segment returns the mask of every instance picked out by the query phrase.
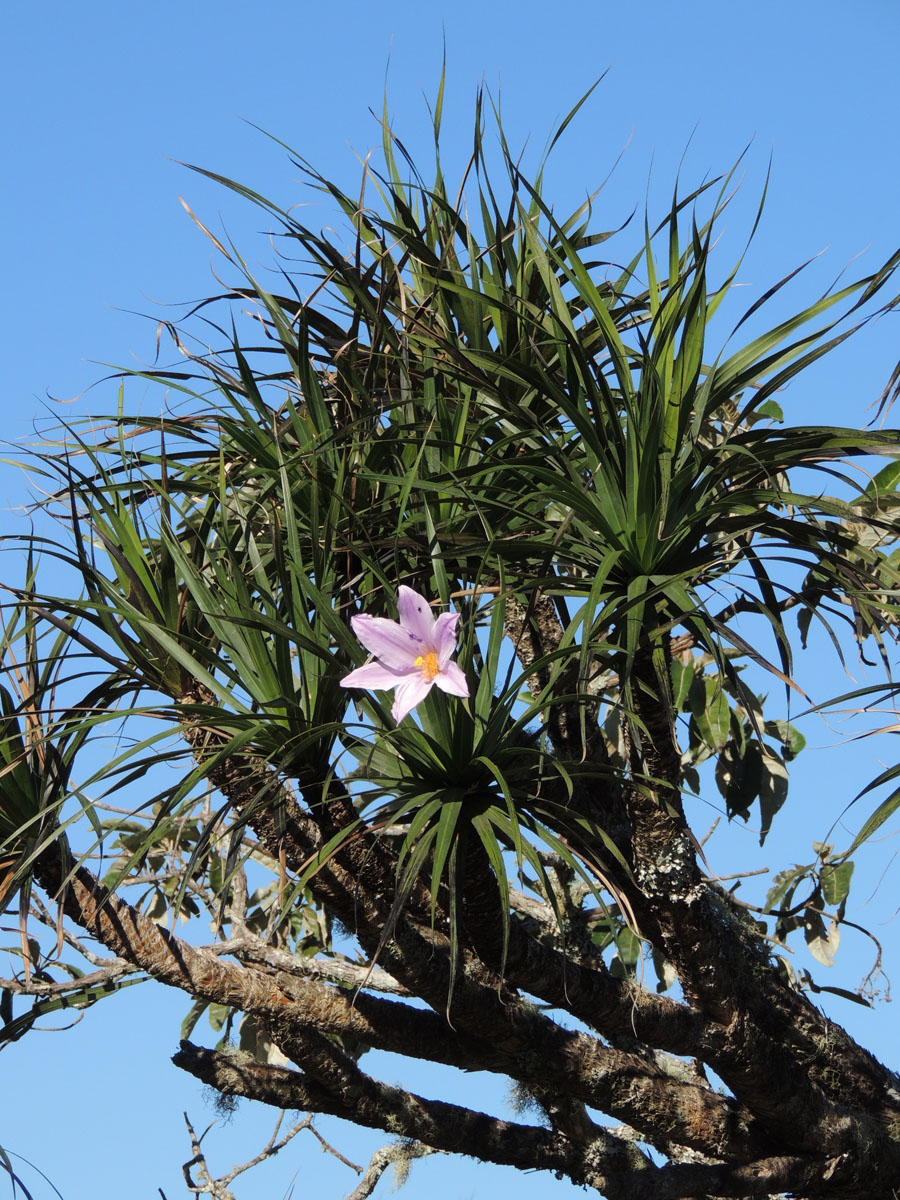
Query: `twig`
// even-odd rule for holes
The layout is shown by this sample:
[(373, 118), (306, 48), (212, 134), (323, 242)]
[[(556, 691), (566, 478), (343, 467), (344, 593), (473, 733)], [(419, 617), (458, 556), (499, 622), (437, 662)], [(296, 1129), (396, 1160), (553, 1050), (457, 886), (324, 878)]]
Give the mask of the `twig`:
[[(283, 1111), (279, 1116), (270, 1139), (257, 1155), (242, 1164), (235, 1166), (224, 1175), (215, 1180), (211, 1175), (200, 1144), (215, 1123), (210, 1124), (198, 1139), (186, 1112), (183, 1116), (190, 1136), (193, 1156), (182, 1168), (188, 1190), (197, 1195), (207, 1194), (215, 1200), (236, 1200), (228, 1186), (236, 1177), (270, 1157), (275, 1155), (302, 1130), (311, 1129), (323, 1145), (343, 1161), (348, 1162), (323, 1140), (313, 1127), (311, 1115), (306, 1117), (294, 1124), (279, 1141), (278, 1136), (284, 1116)], [(191, 1167), (196, 1167), (201, 1183), (194, 1183), (191, 1173)], [(362, 1168), (354, 1167), (360, 1173)]]
[(722, 876), (718, 875), (710, 878), (718, 882), (729, 881), (736, 879), (742, 879), (761, 875), (768, 874), (770, 869), (767, 866), (752, 870), (739, 872)]
[(381, 1148), (373, 1154), (362, 1178), (354, 1190), (346, 1196), (344, 1200), (367, 1200), (384, 1172), (390, 1165), (399, 1164), (398, 1173), (403, 1173), (400, 1183), (404, 1182), (410, 1160), (439, 1152), (431, 1147), (415, 1141), (401, 1141)]
[(717, 816), (709, 830), (700, 841), (700, 846), (704, 847), (708, 841), (712, 836), (721, 820), (721, 816)]
[(217, 955), (233, 955), (241, 961), (267, 966), (294, 976), (320, 978), (330, 982), (344, 983), (395, 995), (408, 996), (410, 992), (382, 969), (345, 961), (300, 957), (268, 945), (262, 940), (248, 934), (208, 945), (202, 948)]
[(309, 1129), (319, 1142), (324, 1150), (334, 1156), (342, 1163), (354, 1171), (359, 1175), (363, 1174), (364, 1168), (348, 1159), (344, 1156), (322, 1136), (313, 1124), (309, 1124)]
[(115, 960), (105, 968), (73, 979), (57, 982), (47, 981), (33, 978), (27, 984), (15, 979), (0, 979), (0, 988), (8, 990), (14, 994), (43, 997), (63, 994), (112, 981), (128, 974), (142, 974), (141, 969), (121, 960)]

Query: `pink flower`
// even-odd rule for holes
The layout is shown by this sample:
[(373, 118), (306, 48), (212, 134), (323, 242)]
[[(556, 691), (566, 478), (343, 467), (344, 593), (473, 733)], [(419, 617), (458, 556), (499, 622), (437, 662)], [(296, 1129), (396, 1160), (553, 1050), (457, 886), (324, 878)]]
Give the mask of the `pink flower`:
[(434, 684), (450, 695), (468, 697), (469, 691), (465, 676), (459, 666), (450, 660), (456, 646), (456, 628), (461, 615), (444, 612), (435, 619), (426, 600), (408, 586), (400, 586), (397, 603), (399, 622), (364, 614), (351, 617), (352, 629), (361, 643), (377, 660), (352, 671), (340, 681), (342, 686), (396, 691), (391, 713), (398, 723), (423, 700)]

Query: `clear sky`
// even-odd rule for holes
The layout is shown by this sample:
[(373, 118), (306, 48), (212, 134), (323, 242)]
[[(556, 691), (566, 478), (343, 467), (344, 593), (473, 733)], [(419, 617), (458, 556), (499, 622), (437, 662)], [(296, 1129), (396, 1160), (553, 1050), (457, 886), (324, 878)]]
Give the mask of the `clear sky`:
[[(157, 0), (152, 4), (48, 1), (4, 6), (2, 87), (4, 188), (0, 192), (6, 268), (2, 330), (4, 364), (0, 438), (22, 439), (52, 398), (71, 400), (106, 372), (98, 365), (151, 360), (160, 305), (199, 298), (214, 291), (207, 244), (177, 201), (180, 193), (210, 227), (225, 228), (252, 262), (272, 263), (260, 216), (175, 161), (191, 161), (243, 181), (284, 206), (307, 200), (284, 153), (252, 126), (262, 126), (352, 191), (360, 173), (357, 158), (377, 143), (386, 72), (390, 113), (400, 137), (427, 150), (424, 94), (434, 95), (445, 37), (449, 70), (445, 114), (448, 148), (461, 158), (471, 133), (473, 93), (482, 78), (500, 97), (510, 142), (540, 148), (553, 125), (603, 71), (609, 73), (554, 156), (547, 192), (565, 209), (602, 181), (622, 149), (625, 155), (600, 203), (598, 225), (615, 226), (636, 206), (664, 211), (680, 161), (685, 186), (729, 168), (748, 144), (743, 202), (725, 225), (728, 262), (738, 254), (772, 153), (773, 169), (765, 216), (741, 277), (752, 299), (807, 258), (827, 251), (789, 292), (797, 307), (812, 301), (851, 260), (858, 273), (875, 268), (900, 242), (896, 72), (900, 9), (895, 0), (755, 0), (637, 0), (630, 5), (578, 0), (429, 3), (390, 0), (374, 5), (271, 1), (258, 7), (230, 0)], [(70, 1033), (29, 1037), (3, 1052), (0, 1144), (37, 1162), (68, 1200), (85, 1196), (184, 1196), (179, 1166), (188, 1156), (182, 1110), (202, 1129), (214, 1116), (195, 1083), (168, 1063), (187, 1002), (146, 984), (98, 1006)], [(792, 388), (786, 406), (795, 420), (862, 422), (900, 354), (898, 317), (886, 319)], [(895, 747), (862, 742), (836, 765), (818, 750), (797, 773), (791, 813), (778, 831), (772, 861), (808, 861), (809, 844)], [(508, 1188), (520, 1198), (577, 1193), (547, 1176), (524, 1177), (437, 1156), (414, 1165), (406, 1196), (464, 1200)], [(241, 1200), (284, 1195), (298, 1170), (297, 1193), (337, 1200), (355, 1181), (321, 1154), (310, 1140), (233, 1185)], [(211, 1166), (220, 1171), (254, 1152), (268, 1123), (245, 1106), (210, 1146)], [(838, 1001), (829, 1010), (883, 1058), (892, 1055), (889, 1006), (870, 1014)], [(876, 921), (889, 959), (900, 956), (900, 940), (884, 890), (856, 919)], [(1, 525), (12, 530), (24, 490), (20, 475), (0, 472)], [(385, 1139), (323, 1124), (346, 1154), (360, 1161)], [(402, 1072), (421, 1091), (453, 1098), (456, 1082)], [(873, 886), (894, 852), (888, 841), (865, 861)], [(109, 385), (74, 403), (78, 411), (113, 403)], [(832, 981), (849, 987), (859, 981), (852, 953)], [(480, 1102), (495, 1109), (503, 1089), (486, 1084)], [(37, 1200), (52, 1194), (33, 1174), (25, 1172)]]

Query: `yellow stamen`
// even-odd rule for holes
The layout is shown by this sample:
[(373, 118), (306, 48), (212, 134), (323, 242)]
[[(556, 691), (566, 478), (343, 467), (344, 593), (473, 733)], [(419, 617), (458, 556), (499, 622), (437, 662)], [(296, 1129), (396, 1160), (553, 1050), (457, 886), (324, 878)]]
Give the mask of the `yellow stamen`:
[(417, 657), (414, 661), (414, 665), (421, 667), (423, 673), (427, 681), (431, 682), (440, 671), (438, 655), (433, 652), (428, 652), (426, 655)]

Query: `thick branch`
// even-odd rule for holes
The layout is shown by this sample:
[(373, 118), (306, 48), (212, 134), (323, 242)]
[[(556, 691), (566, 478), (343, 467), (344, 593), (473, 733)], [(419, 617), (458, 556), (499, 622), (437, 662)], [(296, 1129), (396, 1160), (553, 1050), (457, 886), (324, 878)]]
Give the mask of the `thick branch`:
[(587, 1148), (579, 1148), (545, 1128), (519, 1125), (421, 1096), (362, 1077), (354, 1094), (339, 1099), (320, 1084), (294, 1071), (263, 1065), (243, 1055), (226, 1055), (184, 1042), (172, 1062), (225, 1094), (241, 1096), (280, 1107), (334, 1115), (420, 1141), (431, 1147), (525, 1169), (550, 1169), (603, 1193), (610, 1200), (687, 1200), (692, 1197), (748, 1197), (789, 1191), (797, 1195), (845, 1200), (866, 1200), (890, 1195), (897, 1178), (875, 1161), (862, 1177), (853, 1155), (814, 1159), (797, 1156), (776, 1156), (740, 1164), (688, 1164), (653, 1168), (625, 1141), (608, 1132)]
[(849, 1163), (839, 1157), (822, 1162), (795, 1156), (780, 1156), (733, 1166), (697, 1164), (670, 1165), (645, 1174), (631, 1173), (606, 1177), (604, 1191), (608, 1200), (679, 1200), (733, 1197), (761, 1198), (784, 1193), (823, 1200), (830, 1195), (845, 1200), (874, 1200), (876, 1193), (858, 1186)]
[[(478, 1010), (469, 1033), (454, 1031), (441, 1016), (389, 1000), (360, 994), (354, 1001), (347, 992), (280, 972), (278, 978), (224, 961), (208, 950), (193, 947), (155, 924), (102, 886), (85, 868), (77, 869), (63, 894), (67, 915), (100, 938), (108, 948), (162, 982), (200, 998), (249, 1012), (272, 1024), (278, 1043), (295, 1031), (326, 1032), (394, 1052), (472, 1070), (485, 1069), (512, 1076), (526, 1085), (584, 1101), (641, 1130), (647, 1138), (689, 1146), (708, 1154), (731, 1159), (746, 1157), (764, 1144), (734, 1103), (701, 1085), (676, 1080), (641, 1057), (607, 1047), (588, 1035), (564, 1030), (511, 995), (502, 1003), (495, 992), (463, 983), (463, 989), (475, 997)], [(46, 889), (58, 890), (63, 877), (60, 851), (52, 847), (39, 862), (39, 878)]]
[(357, 1094), (338, 1099), (331, 1091), (305, 1076), (283, 1068), (267, 1067), (247, 1058), (220, 1054), (182, 1041), (180, 1051), (172, 1058), (175, 1064), (225, 1094), (243, 1096), (280, 1107), (343, 1117), (363, 1126), (382, 1129), (395, 1135), (410, 1137), (436, 1149), (476, 1156), (482, 1160), (520, 1168), (558, 1171), (576, 1182), (599, 1188), (603, 1181), (603, 1170), (632, 1172), (645, 1161), (633, 1145), (606, 1132), (600, 1145), (589, 1148), (591, 1161), (581, 1148), (572, 1145), (559, 1135), (542, 1127), (521, 1125), (386, 1085), (362, 1075)]

